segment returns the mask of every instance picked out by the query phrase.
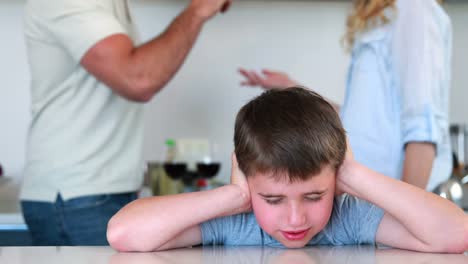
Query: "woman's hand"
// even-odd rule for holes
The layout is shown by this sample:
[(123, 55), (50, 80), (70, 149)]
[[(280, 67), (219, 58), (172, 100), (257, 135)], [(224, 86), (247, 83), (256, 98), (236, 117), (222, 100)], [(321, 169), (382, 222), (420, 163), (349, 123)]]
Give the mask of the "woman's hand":
[(266, 90), (273, 89), (284, 89), (299, 85), (295, 81), (291, 80), (287, 74), (282, 72), (276, 71), (266, 70), (262, 70), (261, 75), (255, 71), (247, 70), (240, 67), (239, 72), (240, 74), (245, 77), (245, 80), (241, 82), (241, 86), (259, 86)]
[(243, 205), (240, 209), (240, 211), (235, 213), (242, 213), (251, 211), (251, 199), (250, 192), (248, 184), (246, 177), (243, 172), (242, 172), (238, 166), (237, 159), (235, 153), (232, 153), (231, 160), (232, 160), (231, 177), (231, 184), (236, 186), (239, 187), (240, 193), (241, 191), (240, 199), (243, 199)]

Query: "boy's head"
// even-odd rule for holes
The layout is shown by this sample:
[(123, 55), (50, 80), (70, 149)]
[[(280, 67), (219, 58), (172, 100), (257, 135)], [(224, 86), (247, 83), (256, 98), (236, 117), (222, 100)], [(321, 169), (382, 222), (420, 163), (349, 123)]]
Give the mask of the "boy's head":
[(260, 173), (271, 173), (274, 178), (286, 174), (290, 182), (306, 180), (319, 173), (326, 165), (336, 169), (340, 166), (344, 159), (346, 150), (346, 136), (338, 115), (331, 105), (318, 94), (303, 88), (296, 87), (283, 90), (268, 90), (242, 107), (236, 118), (234, 139), (235, 151), (240, 168), (247, 177)]
[(252, 206), (259, 224), (263, 230), (288, 247), (302, 247), (316, 234), (324, 228), (328, 221), (332, 210), (335, 186), (335, 177), (336, 171), (343, 161), (346, 153), (346, 136), (338, 115), (331, 105), (318, 94), (302, 88), (296, 87), (283, 90), (269, 90), (247, 103), (239, 112), (236, 119), (234, 140), (236, 157), (240, 168), (247, 177), (251, 194)]

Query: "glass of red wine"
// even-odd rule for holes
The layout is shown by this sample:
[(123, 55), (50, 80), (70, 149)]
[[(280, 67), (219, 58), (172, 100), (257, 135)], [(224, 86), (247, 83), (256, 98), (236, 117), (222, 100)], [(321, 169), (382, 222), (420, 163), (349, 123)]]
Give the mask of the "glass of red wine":
[(196, 164), (197, 170), (197, 174), (198, 172), (199, 177), (208, 179), (212, 178), (216, 176), (220, 169), (220, 163), (218, 162), (211, 162), (207, 163), (203, 162), (199, 162)]
[(176, 180), (182, 179), (182, 178), (188, 171), (187, 164), (183, 162), (165, 162), (163, 165), (165, 171), (168, 176), (173, 179)]
[(196, 165), (197, 172), (200, 178), (209, 179), (214, 178), (218, 173), (222, 164), (219, 161), (220, 152), (220, 148), (219, 144), (211, 142), (208, 155), (203, 158), (203, 161), (197, 162)]

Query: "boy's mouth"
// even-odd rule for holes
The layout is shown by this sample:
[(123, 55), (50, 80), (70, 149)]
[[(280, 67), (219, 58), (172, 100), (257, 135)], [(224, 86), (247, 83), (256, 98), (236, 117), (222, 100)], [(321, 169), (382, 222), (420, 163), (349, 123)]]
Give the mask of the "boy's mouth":
[(286, 239), (292, 241), (301, 240), (306, 237), (307, 234), (310, 229), (309, 227), (309, 229), (297, 231), (281, 231), (281, 232)]

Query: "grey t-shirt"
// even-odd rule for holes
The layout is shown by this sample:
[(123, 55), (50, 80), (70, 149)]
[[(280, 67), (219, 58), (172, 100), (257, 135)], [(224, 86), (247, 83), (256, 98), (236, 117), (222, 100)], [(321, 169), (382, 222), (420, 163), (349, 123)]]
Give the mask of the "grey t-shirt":
[[(364, 244), (375, 244), (375, 236), (379, 225), (384, 213), (383, 210), (374, 205), (346, 194), (335, 198), (333, 206), (333, 211), (329, 221), (325, 228), (312, 238), (307, 245), (337, 245)], [(277, 247), (284, 247), (281, 243), (263, 231), (257, 222), (253, 213), (246, 213), (211, 220), (201, 224), (202, 240), (203, 245), (215, 245), (246, 246), (263, 245)]]

